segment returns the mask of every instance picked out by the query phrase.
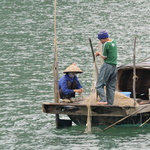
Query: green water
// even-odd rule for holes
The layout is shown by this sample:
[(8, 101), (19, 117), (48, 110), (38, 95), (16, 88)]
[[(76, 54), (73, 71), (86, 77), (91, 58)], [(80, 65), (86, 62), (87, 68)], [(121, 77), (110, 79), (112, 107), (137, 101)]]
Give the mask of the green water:
[[(86, 127), (79, 127), (74, 124), (72, 128), (59, 130), (55, 128), (55, 116), (43, 113), (41, 105), (42, 102), (53, 102), (53, 73), (52, 69), (53, 65), (53, 42), (54, 38), (53, 19), (53, 0), (1, 0), (0, 5), (0, 80), (0, 150), (61, 150), (76, 150), (80, 149), (87, 150), (146, 150), (150, 150), (150, 126), (145, 126), (144, 128), (128, 127), (115, 127), (103, 132), (98, 127), (92, 128), (92, 134), (84, 133)], [(59, 76), (61, 76), (64, 69), (69, 65), (75, 61), (84, 72), (79, 77), (85, 90), (85, 95), (89, 94), (92, 81), (93, 63), (88, 37), (92, 39), (94, 50), (98, 43), (97, 36), (98, 30), (105, 29), (110, 32), (110, 37), (116, 40), (118, 45), (118, 65), (126, 64), (132, 62), (134, 41), (135, 35), (137, 38), (136, 48), (137, 52), (137, 62), (149, 57), (150, 50), (149, 46), (150, 36), (149, 23), (150, 25), (150, 3), (145, 0), (129, 0), (131, 1), (111, 0), (57, 0), (57, 33), (59, 64)], [(65, 115), (61, 117), (67, 118)]]

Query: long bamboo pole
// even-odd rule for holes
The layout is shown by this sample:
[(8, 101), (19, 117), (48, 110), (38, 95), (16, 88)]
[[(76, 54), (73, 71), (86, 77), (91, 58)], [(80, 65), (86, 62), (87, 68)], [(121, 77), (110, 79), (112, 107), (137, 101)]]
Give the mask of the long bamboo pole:
[(117, 121), (111, 125), (107, 127), (102, 131), (104, 131), (112, 127), (122, 121), (126, 119), (131, 116), (132, 116), (143, 109), (149, 106), (144, 106), (146, 107), (142, 107), (142, 108), (135, 111), (129, 115), (128, 115), (121, 119)]
[[(92, 119), (91, 112), (91, 98), (90, 96), (87, 102), (87, 111), (88, 109), (87, 118), (87, 122), (85, 131), (89, 133), (90, 131), (91, 133), (91, 126), (92, 122), (91, 124)], [(94, 64), (96, 73), (96, 81), (97, 83), (98, 75), (98, 71), (96, 63), (96, 61), (93, 48), (92, 42), (90, 38), (89, 39), (90, 45), (92, 53), (93, 59)], [(96, 95), (96, 100), (97, 102), (98, 96), (97, 89), (95, 93)]]
[(54, 0), (54, 69), (53, 67), (54, 71), (53, 69), (54, 75), (54, 98), (55, 102), (59, 102), (59, 98), (58, 87), (58, 55), (57, 40), (56, 25), (56, 0)]
[(150, 57), (150, 56), (146, 58), (139, 62), (137, 63), (141, 63), (149, 59)]
[[(90, 45), (93, 58), (94, 66), (95, 66), (96, 76), (96, 83), (98, 79), (98, 70), (97, 66), (94, 52), (92, 42), (90, 37), (89, 39)], [(96, 89), (96, 102), (98, 99), (98, 93)]]
[(93, 59), (94, 64), (96, 72), (96, 81), (98, 78), (98, 69), (96, 64), (96, 60), (95, 57), (92, 43), (91, 38), (89, 38), (90, 45), (92, 53)]
[[(58, 55), (57, 40), (56, 25), (56, 0), (54, 0), (54, 66), (53, 70), (54, 76), (54, 102), (57, 103), (59, 102), (59, 95), (58, 91), (59, 93), (58, 88)], [(56, 128), (59, 128), (59, 114), (56, 114)]]
[(136, 77), (137, 79), (136, 73), (135, 60), (136, 62), (135, 58), (136, 60), (136, 36), (134, 42), (133, 56), (133, 93), (134, 103), (134, 107), (136, 103)]
[(143, 123), (138, 127), (141, 127), (146, 124), (146, 123), (150, 121), (150, 118), (148, 119)]

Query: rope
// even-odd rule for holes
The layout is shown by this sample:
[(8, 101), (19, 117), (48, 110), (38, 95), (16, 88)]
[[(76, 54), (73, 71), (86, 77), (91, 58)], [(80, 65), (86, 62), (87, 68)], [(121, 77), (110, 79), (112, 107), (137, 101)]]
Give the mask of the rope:
[(92, 132), (91, 131), (92, 121), (91, 123), (92, 119), (91, 121), (92, 117), (91, 112), (91, 99), (89, 98), (88, 102), (86, 106), (87, 106), (87, 112), (88, 110), (87, 115), (87, 120), (85, 132), (88, 133)]
[(134, 80), (138, 79), (138, 76), (135, 75), (131, 78), (134, 79), (136, 79)]

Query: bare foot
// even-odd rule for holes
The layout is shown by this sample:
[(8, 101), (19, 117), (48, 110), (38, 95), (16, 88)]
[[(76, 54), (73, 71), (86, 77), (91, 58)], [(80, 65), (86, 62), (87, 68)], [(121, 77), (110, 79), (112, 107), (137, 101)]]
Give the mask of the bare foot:
[(150, 102), (141, 102), (138, 104), (142, 105), (145, 104), (149, 104)]
[(141, 102), (138, 104), (142, 105), (145, 103)]
[(109, 103), (105, 102), (97, 102), (97, 104), (102, 105), (107, 105)]

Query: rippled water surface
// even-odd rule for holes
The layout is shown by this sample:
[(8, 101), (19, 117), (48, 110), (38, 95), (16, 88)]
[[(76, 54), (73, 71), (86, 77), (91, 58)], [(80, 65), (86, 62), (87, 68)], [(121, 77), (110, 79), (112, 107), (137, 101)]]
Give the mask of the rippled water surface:
[[(102, 133), (99, 127), (92, 128), (92, 133), (88, 134), (84, 133), (86, 127), (79, 127), (74, 124), (72, 128), (59, 130), (55, 128), (55, 116), (43, 113), (41, 105), (42, 102), (53, 102), (53, 59), (53, 52), (54, 48), (53, 43), (54, 37), (53, 0), (1, 0), (0, 5), (0, 80), (0, 150), (49, 150), (76, 150), (80, 149), (89, 150), (128, 150), (150, 150), (150, 126), (145, 126), (144, 128), (128, 127), (114, 127)], [(150, 32), (149, 28), (150, 22), (150, 3), (146, 0), (127, 0), (125, 1), (119, 0), (57, 0), (57, 34), (59, 65), (59, 76), (61, 76), (64, 69), (69, 65), (75, 61), (84, 72), (79, 78), (85, 90), (85, 94), (89, 93), (92, 81), (93, 63), (92, 56), (88, 39), (92, 39), (94, 50), (98, 43), (97, 36), (98, 31), (104, 29), (108, 31), (111, 37), (117, 41), (118, 47), (118, 65), (126, 64), (132, 62), (134, 41), (135, 36), (137, 37), (136, 50), (137, 62), (149, 57), (150, 49), (149, 43), (150, 39)]]

